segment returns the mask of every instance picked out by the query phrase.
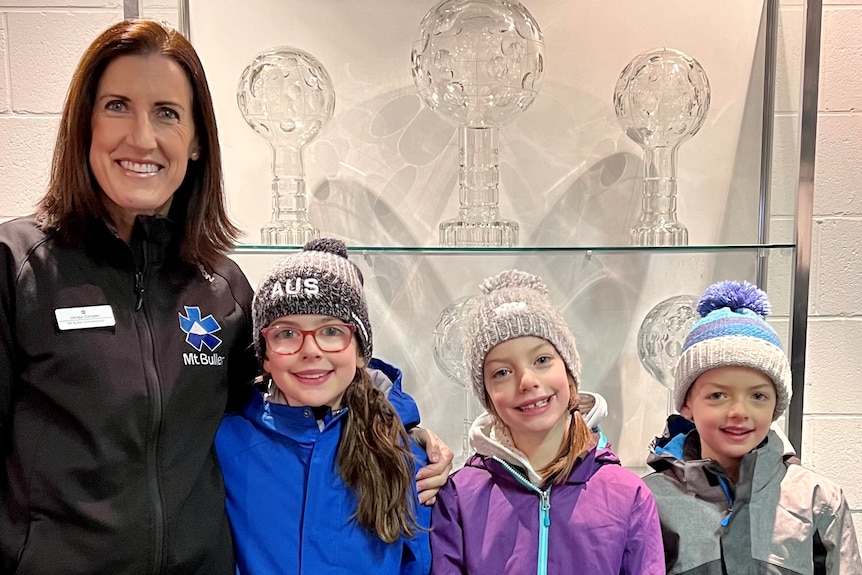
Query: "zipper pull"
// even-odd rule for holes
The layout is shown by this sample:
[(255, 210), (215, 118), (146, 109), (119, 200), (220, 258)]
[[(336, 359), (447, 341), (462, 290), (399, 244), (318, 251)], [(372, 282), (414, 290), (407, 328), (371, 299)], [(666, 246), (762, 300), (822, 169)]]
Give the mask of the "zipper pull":
[(546, 491), (542, 491), (540, 495), (541, 499), (541, 509), (543, 513), (543, 520), (545, 528), (550, 526), (550, 516), (549, 512), (550, 508), (549, 494), (550, 488)]
[(136, 271), (135, 276), (135, 282), (136, 302), (135, 311), (140, 311), (142, 307), (144, 290), (143, 273), (142, 271)]
[(728, 506), (727, 515), (722, 519), (721, 524), (722, 527), (727, 527), (733, 513), (735, 497), (727, 482), (726, 478), (718, 475), (718, 481), (728, 501)]

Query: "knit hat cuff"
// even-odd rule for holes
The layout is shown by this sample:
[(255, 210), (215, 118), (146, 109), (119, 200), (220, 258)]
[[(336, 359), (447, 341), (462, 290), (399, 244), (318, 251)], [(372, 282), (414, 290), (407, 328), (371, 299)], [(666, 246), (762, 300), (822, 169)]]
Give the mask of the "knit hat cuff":
[(772, 380), (776, 390), (776, 405), (772, 420), (776, 419), (787, 409), (792, 391), (790, 387), (791, 373), (787, 356), (780, 348), (758, 337), (731, 336), (703, 340), (685, 350), (679, 360), (676, 373), (675, 404), (677, 411), (681, 411), (691, 385), (704, 373), (712, 369), (731, 366), (746, 367), (763, 372)]

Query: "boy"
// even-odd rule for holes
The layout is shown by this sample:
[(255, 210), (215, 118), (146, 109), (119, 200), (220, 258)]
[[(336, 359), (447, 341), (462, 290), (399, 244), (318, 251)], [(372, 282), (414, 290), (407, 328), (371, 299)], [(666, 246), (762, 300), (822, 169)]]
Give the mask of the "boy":
[(676, 373), (675, 404), (681, 415), (670, 415), (665, 435), (652, 442), (648, 464), (657, 471), (644, 479), (656, 497), (662, 529), (668, 574), (861, 574), (862, 567), (850, 510), (839, 485), (800, 466), (791, 446), (770, 426), (790, 404), (790, 365), (774, 330), (764, 319), (771, 308), (765, 293), (749, 283), (721, 282), (707, 289), (697, 307), (702, 318), (693, 326), (683, 346)]

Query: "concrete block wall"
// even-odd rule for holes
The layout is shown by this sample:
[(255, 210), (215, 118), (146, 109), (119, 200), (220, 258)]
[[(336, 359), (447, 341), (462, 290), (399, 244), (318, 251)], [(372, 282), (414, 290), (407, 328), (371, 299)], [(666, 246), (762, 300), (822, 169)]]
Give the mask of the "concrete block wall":
[(825, 0), (823, 7), (820, 86), (815, 173), (812, 261), (810, 289), (802, 459), (805, 465), (838, 481), (843, 487), (854, 514), (857, 536), (862, 542), (862, 483), (858, 480), (862, 467), (862, 356), (857, 349), (862, 337), (862, 0)]
[[(858, 480), (862, 465), (862, 360), (857, 348), (862, 338), (862, 163), (862, 0), (826, 0), (824, 4), (813, 239), (804, 426), (802, 459), (806, 465), (842, 483), (862, 536), (862, 484)], [(31, 211), (47, 182), (52, 147), (64, 94), (75, 64), (86, 45), (107, 25), (124, 17), (122, 0), (0, 0), (0, 176), (0, 221)], [(175, 23), (178, 15), (171, 0), (143, 0), (140, 15)], [(794, 108), (793, 102), (778, 101), (778, 107)], [(798, 28), (802, 24), (790, 17), (787, 25)], [(797, 90), (787, 91), (792, 99)]]
[(3, 184), (0, 188), (0, 220), (32, 211), (34, 203), (43, 193), (48, 177), (51, 155), (63, 100), (75, 65), (84, 49), (100, 31), (123, 16), (123, 2), (118, 0), (0, 0), (0, 141), (0, 172)]

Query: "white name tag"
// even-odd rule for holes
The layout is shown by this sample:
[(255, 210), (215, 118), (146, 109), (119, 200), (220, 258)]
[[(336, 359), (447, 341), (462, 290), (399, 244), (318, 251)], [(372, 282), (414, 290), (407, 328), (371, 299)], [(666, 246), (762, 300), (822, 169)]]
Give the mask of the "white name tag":
[(55, 315), (59, 329), (64, 331), (69, 330), (108, 327), (115, 327), (115, 320), (111, 305), (99, 305), (93, 306), (55, 309)]

